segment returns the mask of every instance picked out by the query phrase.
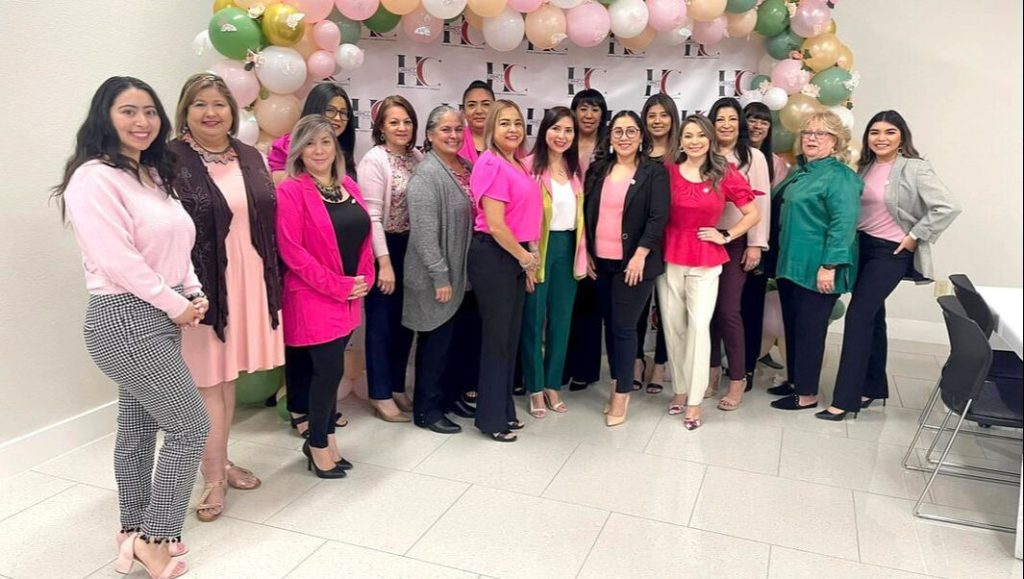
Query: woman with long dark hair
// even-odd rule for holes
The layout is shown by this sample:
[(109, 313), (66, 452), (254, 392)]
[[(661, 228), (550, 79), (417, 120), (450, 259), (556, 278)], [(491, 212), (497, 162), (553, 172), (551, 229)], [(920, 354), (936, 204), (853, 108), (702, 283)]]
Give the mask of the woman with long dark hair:
[[(354, 110), (350, 99), (344, 88), (339, 84), (331, 82), (323, 82), (314, 86), (305, 100), (300, 118), (312, 115), (322, 115), (330, 121), (345, 160), (345, 166), (349, 176), (355, 178), (356, 165), (354, 160), (355, 138), (355, 124), (350, 122)], [(267, 156), (267, 163), (276, 184), (286, 177), (286, 164), (292, 134), (288, 133), (275, 140)]]
[(458, 154), (472, 165), (477, 161), (479, 156), (486, 148), (484, 133), (489, 110), (495, 99), (495, 95), (489, 84), (481, 80), (474, 80), (468, 85), (463, 94), (461, 106), (465, 124), (463, 135), (463, 142)]
[(885, 301), (901, 280), (908, 279), (920, 283), (930, 283), (934, 274), (930, 247), (962, 211), (949, 191), (915, 147), (909, 126), (899, 112), (887, 110), (875, 114), (867, 124), (863, 137), (863, 149), (857, 170), (864, 180), (864, 191), (860, 200), (858, 274), (845, 319), (843, 344), (832, 405), (815, 415), (821, 419), (839, 421), (880, 399), (885, 403), (888, 393), (886, 370), (887, 346)]
[(613, 385), (606, 413), (606, 426), (616, 426), (625, 423), (632, 384), (637, 337), (637, 323), (657, 277), (665, 270), (662, 255), (662, 237), (669, 210), (668, 180), (664, 166), (648, 159), (650, 139), (643, 122), (634, 111), (619, 111), (611, 120), (610, 129), (599, 145), (600, 154), (588, 173), (584, 209), (591, 274), (595, 279), (605, 328), (606, 344)]
[(545, 112), (532, 153), (524, 161), (540, 185), (543, 202), (543, 215), (538, 246), (540, 261), (532, 291), (528, 290), (525, 301), (521, 348), (524, 383), (530, 394), (530, 414), (536, 418), (543, 418), (549, 410), (560, 413), (568, 411), (560, 396), (561, 383), (569, 337), (577, 280), (586, 276), (586, 254), (583, 221), (583, 191), (579, 166), (576, 119), (567, 107), (556, 106)]
[[(181, 354), (181, 328), (195, 328), (209, 307), (190, 259), (196, 228), (172, 190), (174, 167), (166, 142), (172, 126), (153, 88), (133, 77), (110, 77), (95, 92), (86, 119), (78, 131), (75, 151), (67, 162), (61, 183), (53, 190), (64, 215), (72, 225), (82, 256), (89, 298), (84, 327), (85, 343), (94, 362), (118, 387), (118, 415), (114, 460), (122, 529), (117, 535), (120, 548), (116, 569), (127, 574), (138, 560), (151, 576), (177, 577), (187, 572), (187, 564), (171, 557), (182, 555), (181, 534), (189, 499), (210, 426), (205, 406)], [(162, 430), (165, 438), (153, 471), (157, 432)]]

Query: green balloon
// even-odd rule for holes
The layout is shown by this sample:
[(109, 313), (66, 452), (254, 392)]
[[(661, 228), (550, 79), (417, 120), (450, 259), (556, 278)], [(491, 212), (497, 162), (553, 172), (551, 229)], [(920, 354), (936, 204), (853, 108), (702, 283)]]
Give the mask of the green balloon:
[(245, 10), (234, 7), (229, 7), (221, 10), (214, 14), (209, 23), (208, 30), (210, 40), (216, 50), (228, 58), (239, 60), (245, 59), (248, 51), (258, 52), (266, 43), (259, 23), (250, 17)]
[(745, 12), (753, 8), (756, 4), (758, 0), (728, 0), (725, 10), (731, 13), (740, 13)]
[(349, 19), (336, 10), (328, 18), (337, 25), (341, 32), (341, 43), (356, 44), (359, 40), (361, 36), (361, 26), (360, 22)]
[(839, 104), (847, 99), (852, 91), (843, 84), (851, 79), (851, 73), (837, 66), (834, 66), (817, 73), (813, 76), (810, 82), (815, 85), (820, 89), (818, 99), (824, 106), (830, 106)]
[(616, 1), (614, 0), (597, 0), (602, 4), (606, 5), (610, 5), (612, 4)]
[(248, 373), (240, 373), (236, 381), (236, 405), (255, 405), (262, 404), (279, 389), (283, 382), (283, 366), (271, 370)]
[(846, 306), (841, 300), (837, 300), (833, 308), (829, 318), (829, 323), (841, 319), (844, 315), (846, 310)]
[(766, 81), (770, 83), (771, 81), (770, 77), (766, 75), (760, 75), (760, 74), (753, 77), (750, 84), (747, 88), (751, 90), (758, 89), (762, 83)]
[(796, 135), (783, 127), (781, 123), (777, 122), (773, 122), (772, 127), (772, 148), (774, 153), (792, 153), (796, 140)]
[(766, 39), (765, 44), (766, 51), (774, 58), (778, 60), (783, 60), (789, 58), (789, 53), (795, 50), (800, 50), (805, 39), (788, 29), (779, 34)]
[(755, 31), (765, 37), (771, 37), (782, 33), (786, 28), (789, 22), (789, 13), (783, 0), (766, 0), (758, 9)]
[(392, 13), (385, 9), (383, 5), (380, 5), (374, 15), (362, 22), (366, 27), (372, 31), (379, 33), (385, 33), (394, 29), (400, 21), (401, 17)]
[(281, 420), (286, 421), (290, 421), (291, 417), (290, 413), (287, 407), (287, 396), (283, 396), (277, 401), (276, 410), (278, 415)]

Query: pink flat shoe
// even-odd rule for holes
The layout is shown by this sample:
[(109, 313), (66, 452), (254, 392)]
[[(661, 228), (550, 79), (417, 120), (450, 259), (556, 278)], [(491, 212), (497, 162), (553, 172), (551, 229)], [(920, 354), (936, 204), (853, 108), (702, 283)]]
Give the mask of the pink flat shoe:
[[(172, 557), (178, 557), (186, 555), (189, 551), (188, 547), (184, 543), (179, 541), (180, 542), (166, 543)], [(115, 534), (115, 539), (118, 549), (120, 548), (127, 538), (133, 536), (134, 533), (126, 533), (119, 531)]]
[(684, 428), (691, 431), (695, 430), (700, 427), (702, 423), (700, 418), (690, 419), (692, 418), (684, 418)]
[(135, 562), (143, 566), (150, 579), (174, 579), (183, 575), (189, 570), (187, 564), (183, 561), (172, 558), (165, 567), (156, 574), (140, 559), (135, 555), (135, 539), (138, 533), (132, 533), (121, 544), (117, 561), (115, 565), (115, 571), (121, 574), (127, 574), (131, 572)]

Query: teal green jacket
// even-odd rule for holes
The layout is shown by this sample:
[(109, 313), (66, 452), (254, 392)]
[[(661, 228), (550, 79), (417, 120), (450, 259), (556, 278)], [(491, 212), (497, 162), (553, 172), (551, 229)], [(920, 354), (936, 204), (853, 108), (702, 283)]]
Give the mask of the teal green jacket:
[(828, 157), (809, 162), (801, 155), (789, 174), (773, 191), (773, 198), (782, 194), (780, 220), (779, 253), (776, 278), (785, 278), (807, 289), (817, 291), (817, 272), (822, 265), (835, 265), (836, 269), (834, 293), (840, 294), (850, 292), (856, 280), (858, 258), (857, 231), (863, 182), (856, 173), (836, 158)]

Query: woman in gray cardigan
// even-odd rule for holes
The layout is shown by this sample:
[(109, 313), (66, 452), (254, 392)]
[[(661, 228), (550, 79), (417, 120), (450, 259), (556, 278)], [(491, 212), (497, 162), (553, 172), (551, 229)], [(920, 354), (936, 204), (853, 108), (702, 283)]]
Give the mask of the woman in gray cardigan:
[(473, 210), (469, 188), (470, 164), (456, 155), (463, 144), (463, 121), (460, 113), (450, 106), (442, 105), (432, 110), (426, 122), (424, 149), (427, 153), (416, 169), (408, 185), (407, 198), (411, 225), (409, 247), (404, 266), (404, 298), (402, 316), (403, 325), (418, 333), (415, 361), (414, 421), (416, 425), (445, 435), (460, 432), (462, 428), (445, 415), (458, 402), (461, 392), (448, 392), (452, 384), (444, 377), (455, 328), (455, 315), (464, 298), (467, 280), (466, 263), (473, 222)]
[(871, 405), (874, 400), (888, 398), (886, 371), (887, 340), (884, 302), (902, 279), (911, 279), (918, 283), (929, 283), (934, 275), (930, 247), (960, 212), (960, 208), (927, 161), (923, 159), (914, 147), (909, 126), (897, 111), (878, 112), (869, 122), (863, 138), (863, 151), (858, 170), (865, 183), (858, 226), (860, 250), (859, 273), (845, 318), (844, 339), (832, 406), (817, 414), (818, 418), (836, 421)]

